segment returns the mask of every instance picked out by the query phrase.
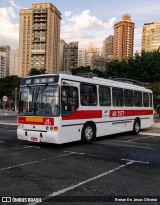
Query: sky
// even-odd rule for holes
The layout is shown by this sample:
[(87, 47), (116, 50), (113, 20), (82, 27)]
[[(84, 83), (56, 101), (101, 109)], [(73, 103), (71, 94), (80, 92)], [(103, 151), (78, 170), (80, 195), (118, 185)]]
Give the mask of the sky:
[(124, 0), (52, 0), (48, 1), (42, 0), (0, 0), (0, 45), (10, 45), (12, 49), (17, 49), (19, 46), (19, 13), (20, 9), (27, 8), (31, 8), (33, 3), (52, 3), (61, 13), (62, 20), (61, 21), (61, 38), (67, 43), (74, 41), (79, 41), (79, 48), (86, 48), (91, 41), (98, 48), (102, 47), (104, 39), (110, 35), (114, 35), (114, 23), (121, 21), (123, 14), (127, 13), (131, 15), (131, 20), (135, 23), (134, 40), (134, 51), (140, 51), (141, 47), (142, 30), (144, 23), (160, 22), (160, 0), (136, 0), (132, 1)]

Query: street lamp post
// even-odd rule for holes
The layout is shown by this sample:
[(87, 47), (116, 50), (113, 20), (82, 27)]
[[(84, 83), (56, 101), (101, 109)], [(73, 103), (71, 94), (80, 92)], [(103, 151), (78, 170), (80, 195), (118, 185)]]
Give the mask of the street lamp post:
[(17, 111), (17, 86), (15, 89), (15, 111)]

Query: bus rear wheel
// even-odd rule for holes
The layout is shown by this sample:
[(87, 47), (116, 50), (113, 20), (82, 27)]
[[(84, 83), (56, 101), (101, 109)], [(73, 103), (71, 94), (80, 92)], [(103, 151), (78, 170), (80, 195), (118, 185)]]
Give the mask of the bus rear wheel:
[(81, 139), (83, 143), (91, 143), (95, 140), (96, 136), (96, 131), (95, 126), (91, 123), (87, 123), (83, 126)]
[(140, 129), (140, 122), (137, 118), (134, 122), (133, 127), (133, 134), (136, 135), (139, 133)]

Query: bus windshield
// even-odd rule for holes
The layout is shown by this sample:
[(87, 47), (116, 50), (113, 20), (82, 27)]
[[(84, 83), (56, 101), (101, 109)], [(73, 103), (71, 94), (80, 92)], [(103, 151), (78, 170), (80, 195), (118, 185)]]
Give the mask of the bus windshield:
[(48, 116), (55, 117), (60, 115), (60, 109), (59, 86), (57, 85), (38, 85), (36, 86), (29, 86), (21, 88), (20, 93), (19, 116), (20, 115), (25, 116)]

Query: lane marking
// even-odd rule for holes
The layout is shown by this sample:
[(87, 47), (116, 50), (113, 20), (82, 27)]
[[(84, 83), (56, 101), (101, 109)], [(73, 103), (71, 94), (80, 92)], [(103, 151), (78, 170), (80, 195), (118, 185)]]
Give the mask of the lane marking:
[(44, 159), (37, 161), (39, 160), (35, 161), (29, 162), (21, 164), (8, 167), (2, 168), (1, 167), (0, 171), (8, 170), (13, 168), (20, 167), (26, 165), (32, 164), (44, 161), (52, 159), (55, 159), (53, 157), (51, 158)]
[(139, 132), (140, 135), (148, 135), (152, 136), (150, 135), (155, 136), (160, 136), (160, 133), (152, 133), (146, 132), (148, 133), (144, 132)]
[(59, 156), (60, 157), (71, 155), (77, 154), (80, 155), (84, 155), (86, 153), (81, 153), (68, 151), (63, 151), (67, 153)]
[(0, 142), (1, 143), (5, 144), (5, 142), (1, 141)]
[(127, 161), (135, 163), (138, 163), (149, 164), (149, 162), (141, 161), (129, 159), (120, 159), (123, 161)]
[(39, 149), (41, 147), (31, 146), (26, 146), (22, 147), (19, 148), (17, 147), (18, 148), (8, 149), (4, 149), (0, 150), (0, 152), (5, 151), (11, 151), (24, 149), (33, 148)]
[[(130, 140), (125, 141), (127, 142), (131, 142), (137, 140), (145, 139), (148, 138), (152, 138), (156, 136), (152, 136), (150, 135), (146, 137), (135, 138)], [(160, 136), (160, 135), (159, 134), (159, 136)]]
[[(38, 160), (25, 163), (21, 164), (15, 165), (8, 167), (1, 168), (0, 171), (8, 170), (14, 168), (23, 166), (27, 165), (41, 162), (53, 159), (55, 159), (55, 155), (54, 157), (43, 159), (38, 161)], [(81, 155), (85, 153), (71, 152), (70, 152), (67, 154), (56, 156), (57, 157), (67, 156), (75, 154), (80, 154)], [(31, 148), (29, 146), (25, 148)]]
[(6, 123), (8, 122), (4, 123), (6, 122), (2, 123), (1, 121), (0, 125), (17, 125), (17, 123)]
[[(89, 179), (81, 182), (72, 186), (59, 190), (56, 192), (54, 192), (42, 199), (42, 203), (44, 201), (45, 203), (45, 200), (51, 198), (55, 196), (57, 196), (64, 193), (74, 189), (83, 185), (90, 182), (105, 176), (110, 174), (114, 172), (130, 165), (136, 163), (143, 163), (140, 161), (133, 160), (127, 159), (121, 159), (124, 160), (128, 161), (127, 163), (119, 166), (113, 169), (108, 171), (96, 176)], [(35, 202), (33, 203), (26, 204), (29, 205), (34, 205), (39, 203)], [(146, 163), (145, 161), (144, 163)]]

